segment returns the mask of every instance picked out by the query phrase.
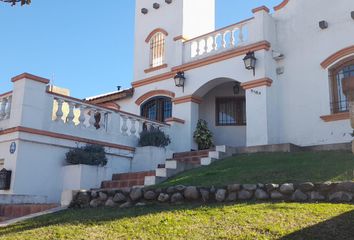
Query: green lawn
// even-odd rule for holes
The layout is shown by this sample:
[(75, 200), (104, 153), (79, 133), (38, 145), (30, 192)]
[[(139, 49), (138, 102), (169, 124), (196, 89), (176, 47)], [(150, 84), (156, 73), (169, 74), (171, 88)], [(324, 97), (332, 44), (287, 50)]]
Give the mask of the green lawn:
[(0, 239), (19, 239), (24, 240), (28, 239), (39, 240), (46, 239), (50, 240), (57, 239), (89, 240), (112, 239), (292, 239), (336, 239), (340, 240), (353, 239), (354, 227), (354, 205), (346, 204), (314, 204), (280, 203), (270, 204), (266, 203), (254, 204), (195, 206), (176, 206), (172, 207), (155, 205), (130, 209), (100, 209), (70, 210), (38, 218), (9, 227), (0, 229)]
[(296, 183), (309, 181), (316, 182), (354, 180), (354, 155), (349, 152), (332, 152), (310, 152), (288, 153), (264, 153), (244, 155), (240, 155), (216, 162), (209, 166), (195, 169), (183, 173), (159, 185), (164, 187), (177, 184), (202, 186), (225, 185), (231, 183), (279, 183), (292, 182)]

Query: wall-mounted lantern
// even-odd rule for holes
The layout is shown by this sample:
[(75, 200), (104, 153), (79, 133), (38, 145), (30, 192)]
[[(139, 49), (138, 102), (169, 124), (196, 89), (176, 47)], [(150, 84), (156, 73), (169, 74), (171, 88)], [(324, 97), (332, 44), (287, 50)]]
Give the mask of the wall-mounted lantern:
[(257, 59), (256, 58), (254, 52), (248, 52), (244, 58), (243, 60), (245, 65), (245, 68), (248, 70), (253, 70), (253, 74), (255, 77), (255, 68)]
[(238, 95), (240, 92), (240, 84), (239, 83), (235, 83), (234, 88), (233, 86), (233, 91), (234, 95)]
[(174, 78), (176, 88), (177, 87), (182, 87), (184, 93), (184, 91), (185, 81), (186, 79), (183, 71), (179, 71), (179, 73), (178, 71)]

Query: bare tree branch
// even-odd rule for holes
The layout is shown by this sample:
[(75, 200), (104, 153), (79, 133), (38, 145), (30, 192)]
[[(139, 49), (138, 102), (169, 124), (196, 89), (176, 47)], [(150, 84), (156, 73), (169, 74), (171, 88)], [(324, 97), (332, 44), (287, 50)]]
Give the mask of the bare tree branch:
[(16, 5), (16, 3), (21, 3), (21, 6), (27, 4), (28, 6), (31, 2), (31, 0), (0, 0), (0, 2), (11, 3), (12, 6)]

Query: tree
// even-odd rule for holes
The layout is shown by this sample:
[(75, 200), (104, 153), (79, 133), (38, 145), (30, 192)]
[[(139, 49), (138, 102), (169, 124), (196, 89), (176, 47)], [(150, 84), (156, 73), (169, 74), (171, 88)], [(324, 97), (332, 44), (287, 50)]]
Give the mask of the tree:
[(31, 0), (0, 0), (0, 2), (11, 3), (13, 7), (15, 5), (17, 4), (15, 3), (21, 3), (21, 7), (23, 5), (29, 5), (31, 2)]

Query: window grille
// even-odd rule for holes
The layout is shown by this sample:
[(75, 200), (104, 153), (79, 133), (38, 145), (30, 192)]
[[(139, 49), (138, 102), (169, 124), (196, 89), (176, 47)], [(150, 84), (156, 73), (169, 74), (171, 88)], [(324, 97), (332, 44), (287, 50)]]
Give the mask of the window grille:
[(155, 34), (150, 41), (150, 67), (157, 67), (163, 65), (165, 60), (165, 36), (163, 33), (159, 32)]

